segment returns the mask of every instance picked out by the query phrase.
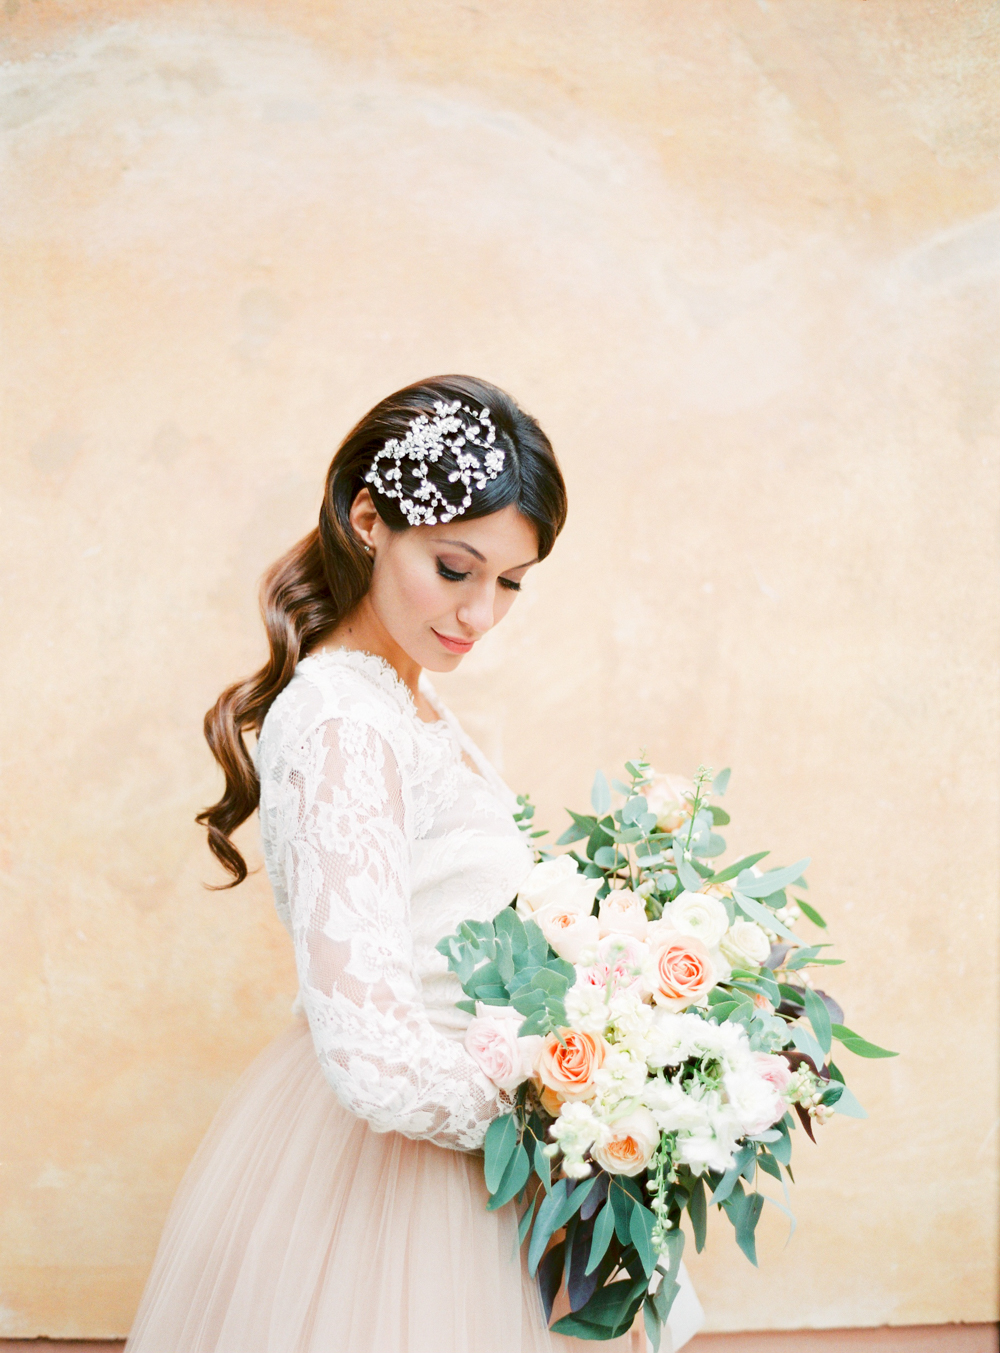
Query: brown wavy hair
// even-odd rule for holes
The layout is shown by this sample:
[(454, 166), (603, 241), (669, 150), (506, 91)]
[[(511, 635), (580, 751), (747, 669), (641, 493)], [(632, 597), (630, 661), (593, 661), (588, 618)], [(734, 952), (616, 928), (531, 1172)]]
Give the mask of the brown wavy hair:
[[(209, 847), (232, 879), (222, 887), (235, 887), (247, 877), (247, 864), (230, 836), (258, 807), (260, 784), (243, 735), (249, 728), (259, 735), (270, 705), (292, 678), (298, 662), (356, 608), (369, 589), (373, 563), (353, 531), (348, 514), (358, 493), (367, 486), (380, 517), (393, 532), (410, 529), (396, 499), (388, 499), (364, 481), (375, 455), (389, 438), (404, 438), (414, 416), (433, 415), (435, 403), (460, 401), (474, 408), (488, 408), (506, 459), (500, 474), (475, 493), (464, 518), (480, 518), (513, 504), (537, 529), (539, 559), (547, 557), (566, 519), (566, 487), (549, 441), (535, 420), (498, 387), (469, 376), (441, 376), (418, 382), (386, 397), (358, 422), (339, 447), (329, 468), (317, 528), (296, 544), (267, 571), (261, 583), (260, 604), (270, 650), (268, 661), (253, 675), (226, 688), (204, 718), (204, 735), (225, 776), (225, 789), (219, 801), (198, 814), (196, 820), (207, 828)], [(449, 501), (459, 501), (464, 488), (447, 480), (455, 465), (447, 452), (427, 472)]]

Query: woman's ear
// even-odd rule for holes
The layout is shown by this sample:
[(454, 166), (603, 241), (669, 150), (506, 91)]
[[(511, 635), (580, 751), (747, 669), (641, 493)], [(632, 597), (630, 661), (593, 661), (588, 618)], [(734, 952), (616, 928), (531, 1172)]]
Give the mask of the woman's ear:
[(352, 527), (361, 544), (371, 549), (374, 544), (373, 534), (376, 524), (380, 520), (368, 487), (361, 489), (356, 496), (350, 509), (349, 518)]

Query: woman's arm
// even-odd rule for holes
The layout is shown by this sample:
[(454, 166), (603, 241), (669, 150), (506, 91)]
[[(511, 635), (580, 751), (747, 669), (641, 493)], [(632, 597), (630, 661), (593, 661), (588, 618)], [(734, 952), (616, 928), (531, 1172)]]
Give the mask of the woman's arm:
[(290, 906), (301, 994), (322, 1069), (341, 1103), (380, 1132), (392, 1131), (457, 1149), (480, 1147), (489, 1123), (503, 1108), (496, 1091), (460, 1043), (437, 1032), (426, 1017), (413, 964), (409, 904), (409, 847), (403, 830), (404, 802), (398, 763), (385, 737), (364, 722), (343, 716), (321, 725), (286, 765), (280, 810), (283, 867)]

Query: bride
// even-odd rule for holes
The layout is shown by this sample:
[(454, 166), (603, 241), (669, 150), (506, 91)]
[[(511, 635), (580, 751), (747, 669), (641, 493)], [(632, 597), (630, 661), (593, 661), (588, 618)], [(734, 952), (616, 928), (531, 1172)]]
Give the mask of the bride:
[[(237, 885), (248, 869), (230, 834), (259, 807), (264, 857), (280, 917), (292, 936), (299, 979), (298, 1020), (249, 1067), (210, 1129), (178, 1190), (126, 1353), (537, 1353), (581, 1347), (548, 1331), (535, 1284), (521, 1268), (514, 1203), (488, 1213), (480, 1149), (488, 1126), (511, 1103), (481, 1072), (461, 1041), (468, 1017), (454, 1007), (462, 994), (434, 945), (467, 917), (490, 919), (512, 900), (534, 861), (511, 813), (517, 802), (438, 697), (423, 672), (450, 672), (512, 606), (527, 570), (548, 555), (565, 520), (566, 490), (549, 442), (537, 423), (500, 390), (478, 379), (451, 376), (419, 382), (384, 399), (349, 433), (331, 463), (317, 527), (267, 573), (261, 597), (271, 657), (256, 675), (225, 690), (205, 720), (206, 737), (226, 777), (223, 797), (201, 815), (213, 852)], [(670, 1315), (675, 1349), (700, 1325), (700, 1308), (688, 1283)], [(646, 1343), (635, 1329), (608, 1349), (638, 1349)]]

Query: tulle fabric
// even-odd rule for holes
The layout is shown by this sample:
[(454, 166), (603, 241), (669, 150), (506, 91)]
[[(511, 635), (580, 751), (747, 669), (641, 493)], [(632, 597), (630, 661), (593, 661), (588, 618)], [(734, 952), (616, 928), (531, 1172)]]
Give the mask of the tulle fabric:
[[(300, 1020), (260, 1055), (233, 1092), (206, 1135), (175, 1199), (125, 1353), (557, 1353), (580, 1353), (581, 1343), (548, 1333), (535, 1283), (523, 1273), (514, 1206), (488, 1213), (481, 1157), (390, 1133), (378, 1134), (340, 1105), (322, 1075), (306, 1022)], [(646, 1339), (637, 1331), (602, 1346), (611, 1353), (640, 1353)]]

